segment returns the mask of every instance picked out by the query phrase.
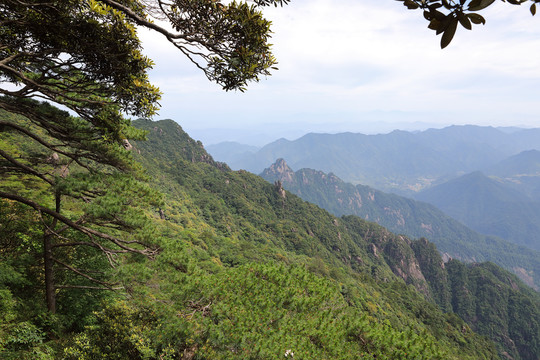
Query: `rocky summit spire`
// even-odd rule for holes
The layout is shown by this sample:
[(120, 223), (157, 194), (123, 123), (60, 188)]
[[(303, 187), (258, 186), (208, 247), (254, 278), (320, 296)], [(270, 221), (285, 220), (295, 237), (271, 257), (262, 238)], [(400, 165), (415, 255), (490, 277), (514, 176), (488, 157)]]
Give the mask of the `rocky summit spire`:
[(262, 176), (265, 178), (271, 178), (276, 181), (278, 180), (282, 182), (292, 182), (294, 178), (295, 174), (293, 170), (291, 169), (283, 158), (279, 158), (268, 168), (263, 171)]

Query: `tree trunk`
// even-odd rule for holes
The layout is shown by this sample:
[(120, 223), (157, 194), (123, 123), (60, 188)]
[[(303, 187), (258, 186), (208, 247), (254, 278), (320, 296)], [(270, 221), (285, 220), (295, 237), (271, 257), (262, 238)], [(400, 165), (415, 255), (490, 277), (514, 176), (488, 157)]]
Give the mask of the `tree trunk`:
[[(44, 250), (43, 254), (44, 258), (44, 265), (45, 285), (46, 299), (48, 311), (52, 313), (56, 313), (56, 298), (53, 263), (54, 264), (52, 249), (52, 242), (55, 235), (53, 232), (57, 222), (57, 218), (54, 218), (49, 227), (45, 229), (43, 241)], [(61, 204), (61, 196), (58, 190), (55, 194), (56, 212), (60, 214)]]
[(52, 239), (53, 235), (47, 230), (45, 230), (44, 239), (44, 254), (44, 265), (45, 281), (46, 299), (48, 311), (52, 313), (56, 313), (56, 296), (55, 291), (54, 276), (52, 254)]

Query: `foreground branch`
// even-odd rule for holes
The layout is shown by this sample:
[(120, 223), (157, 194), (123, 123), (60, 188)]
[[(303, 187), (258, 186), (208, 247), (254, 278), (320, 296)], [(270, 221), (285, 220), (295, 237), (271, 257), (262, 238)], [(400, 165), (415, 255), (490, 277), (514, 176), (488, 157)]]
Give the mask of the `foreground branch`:
[(112, 291), (121, 290), (125, 288), (120, 286), (116, 287), (105, 287), (91, 286), (71, 285), (58, 285), (54, 288), (61, 289), (82, 289), (101, 290), (107, 290)]
[[(129, 252), (141, 254), (148, 257), (152, 257), (156, 255), (159, 250), (151, 248), (150, 245), (137, 241), (125, 241), (105, 233), (81, 225), (60, 214), (57, 212), (41, 205), (33, 201), (17, 195), (0, 191), (0, 198), (10, 199), (24, 204), (29, 206), (40, 212), (47, 214), (67, 225), (72, 228), (81, 232), (88, 236), (95, 236), (110, 241), (122, 249), (126, 250)], [(138, 249), (124, 245), (126, 243), (132, 243), (144, 246), (144, 249)]]
[(111, 290), (112, 290), (114, 285), (118, 285), (117, 283), (115, 284), (108, 283), (94, 278), (71, 266), (57, 259), (53, 258), (52, 259), (53, 261), (61, 265), (67, 269), (91, 281), (92, 282), (99, 284)]

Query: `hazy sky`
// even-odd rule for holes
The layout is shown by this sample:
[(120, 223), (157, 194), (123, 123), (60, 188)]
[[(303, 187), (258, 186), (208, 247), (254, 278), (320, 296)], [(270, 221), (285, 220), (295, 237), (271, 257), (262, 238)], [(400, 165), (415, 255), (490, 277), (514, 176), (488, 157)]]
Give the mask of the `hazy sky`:
[(157, 63), (150, 74), (152, 82), (163, 90), (162, 109), (156, 119), (170, 118), (175, 120), (191, 135), (207, 144), (230, 140), (248, 143), (267, 142), (282, 136), (292, 139), (308, 132), (386, 132), (394, 128), (410, 130), (458, 124), (540, 127), (540, 16), (533, 17), (526, 6), (513, 6), (499, 1), (483, 14), (487, 20), (486, 26), (476, 25), (471, 32), (459, 27), (451, 45), (442, 51), (439, 46), (440, 37), (428, 29), (420, 11), (408, 11), (400, 2), (389, 0), (294, 0), (283, 8), (268, 8), (264, 10), (266, 17), (272, 21), (274, 53), (278, 60), (279, 71), (258, 83), (252, 83), (246, 92), (225, 92), (217, 85), (212, 83), (174, 48), (155, 34), (141, 32), (146, 54)]

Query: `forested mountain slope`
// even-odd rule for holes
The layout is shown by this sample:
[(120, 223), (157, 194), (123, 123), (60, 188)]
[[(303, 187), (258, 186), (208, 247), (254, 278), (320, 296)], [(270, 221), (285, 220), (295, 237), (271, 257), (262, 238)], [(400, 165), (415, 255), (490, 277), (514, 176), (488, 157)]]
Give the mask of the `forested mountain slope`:
[[(443, 273), (432, 272), (428, 264), (438, 263), (442, 268), (442, 258), (430, 252), (432, 244), (421, 241), (412, 242), (405, 237), (393, 235), (383, 228), (355, 217), (336, 218), (324, 211), (299, 199), (278, 186), (270, 184), (247, 172), (233, 172), (223, 165), (213, 162), (198, 143), (191, 140), (181, 146), (173, 146), (178, 137), (185, 137), (177, 124), (160, 122), (150, 125), (144, 123), (136, 125), (150, 126), (151, 132), (148, 141), (135, 146), (145, 158), (169, 162), (168, 158), (153, 144), (158, 142), (168, 149), (176, 149), (186, 155), (175, 156), (177, 163), (171, 167), (162, 167), (187, 193), (204, 219), (222, 239), (209, 246), (224, 265), (234, 266), (261, 260), (261, 249), (265, 259), (271, 258), (278, 259), (293, 257), (289, 262), (298, 263), (298, 255), (310, 270), (342, 283), (342, 292), (356, 292), (365, 287), (366, 280), (374, 276), (378, 290), (385, 295), (388, 284), (401, 299), (392, 298), (390, 308), (400, 307), (405, 302), (411, 304), (404, 287), (396, 292), (396, 283), (393, 279), (396, 275), (415, 287), (419, 292), (448, 312), (453, 310), (452, 300), (455, 296), (451, 289), (453, 277)], [(526, 329), (528, 335), (515, 335), (521, 331), (512, 318), (512, 335), (507, 324), (498, 334), (490, 334), (487, 330), (495, 320), (506, 322), (513, 316), (508, 316), (506, 299), (501, 300), (501, 307), (496, 309), (496, 313), (504, 313), (503, 318), (496, 316), (475, 316), (471, 325), (498, 341), (500, 352), (507, 352), (516, 358), (535, 358), (538, 345), (533, 342), (531, 349), (524, 349), (531, 344), (526, 339), (518, 343), (506, 344), (500, 338), (528, 338), (538, 333), (538, 294), (522, 285), (517, 286), (520, 280), (496, 267), (508, 280), (500, 280), (515, 285), (508, 290), (531, 305), (522, 315), (534, 319)], [(474, 298), (480, 310), (488, 306), (489, 298)], [(174, 209), (164, 209), (165, 216), (173, 219)], [(359, 276), (363, 279), (363, 285), (349, 279)], [(477, 309), (466, 307), (466, 311), (477, 313)], [(430, 253), (420, 259), (415, 254)], [(449, 298), (449, 303), (441, 302), (440, 298)], [(474, 267), (462, 266), (472, 272)], [(456, 312), (463, 309), (456, 305)], [(377, 299), (373, 304), (381, 305)], [(144, 155), (148, 151), (152, 156)], [(364, 305), (369, 307), (369, 301)]]
[[(500, 282), (474, 282), (467, 266), (461, 264), (469, 279), (466, 283), (454, 285), (452, 276), (442, 270), (442, 260), (430, 243), (395, 235), (378, 225), (355, 217), (338, 218), (257, 176), (244, 171), (235, 172), (215, 161), (173, 121), (148, 122), (139, 120), (134, 125), (149, 130), (148, 141), (132, 143), (132, 152), (146, 170), (150, 184), (165, 194), (157, 207), (144, 210), (154, 218), (154, 229), (148, 229), (160, 251), (149, 258), (137, 253), (122, 257), (116, 267), (108, 270), (104, 259), (96, 269), (121, 289), (116, 292), (93, 292), (88, 289), (62, 289), (58, 314), (48, 314), (40, 304), (43, 280), (33, 258), (39, 258), (39, 238), (32, 230), (40, 226), (40, 221), (31, 219), (25, 209), (5, 201), (0, 208), (1, 239), (0, 316), (0, 354), (7, 359), (41, 358), (92, 359), (102, 358), (133, 359), (274, 359), (289, 356), (302, 359), (499, 359), (505, 352), (515, 359), (538, 359), (538, 295), (502, 269), (495, 267)], [(462, 289), (472, 297), (463, 309), (474, 316), (469, 323), (440, 309), (453, 310), (454, 289)], [(499, 294), (502, 284), (509, 284), (494, 308), (487, 304), (493, 296), (480, 297), (472, 294)], [(73, 252), (73, 260), (88, 259), (83, 253)], [(490, 337), (496, 344), (474, 333), (474, 328)], [(488, 268), (483, 277), (491, 277), (494, 272)]]
[(529, 249), (512, 244), (496, 237), (483, 235), (472, 230), (447, 215), (432, 205), (396, 195), (385, 193), (364, 185), (354, 185), (343, 181), (333, 174), (327, 174), (321, 171), (309, 169), (292, 170), (282, 158), (275, 162), (260, 175), (272, 183), (280, 181), (284, 188), (338, 216), (347, 215), (356, 215), (364, 219), (375, 222), (398, 234), (403, 234), (413, 238), (426, 237), (435, 244), (440, 251), (450, 257), (470, 262), (492, 261), (515, 273), (531, 286), (540, 288), (540, 253)]

